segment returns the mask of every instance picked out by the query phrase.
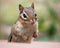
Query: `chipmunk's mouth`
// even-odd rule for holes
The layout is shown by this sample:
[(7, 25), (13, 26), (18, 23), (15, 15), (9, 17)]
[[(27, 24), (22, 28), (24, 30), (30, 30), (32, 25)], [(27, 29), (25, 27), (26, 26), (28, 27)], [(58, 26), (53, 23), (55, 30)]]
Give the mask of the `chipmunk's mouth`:
[(35, 24), (35, 20), (30, 20), (30, 22), (32, 25)]
[(34, 21), (30, 23), (32, 24), (32, 25), (36, 23)]

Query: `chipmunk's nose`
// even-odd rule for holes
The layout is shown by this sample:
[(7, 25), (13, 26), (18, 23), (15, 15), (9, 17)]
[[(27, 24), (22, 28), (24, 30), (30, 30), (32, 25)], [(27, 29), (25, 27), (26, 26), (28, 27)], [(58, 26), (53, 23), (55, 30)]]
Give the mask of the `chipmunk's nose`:
[(31, 24), (34, 24), (35, 22), (35, 20), (30, 20)]

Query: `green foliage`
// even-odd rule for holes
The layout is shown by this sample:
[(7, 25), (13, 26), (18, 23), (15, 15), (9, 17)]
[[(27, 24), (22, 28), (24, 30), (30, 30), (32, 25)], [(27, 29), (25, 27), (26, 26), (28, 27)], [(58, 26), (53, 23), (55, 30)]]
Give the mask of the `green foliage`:
[(41, 17), (38, 21), (38, 28), (40, 32), (43, 28), (44, 20), (43, 17), (42, 19)]
[(48, 7), (47, 9), (50, 15), (52, 20), (55, 21), (59, 21), (58, 17), (56, 13), (52, 7)]
[(54, 22), (51, 22), (50, 26), (51, 27), (47, 28), (47, 33), (49, 37), (52, 37), (56, 34), (57, 30), (57, 29)]
[(49, 41), (49, 38), (46, 36), (42, 37), (38, 40), (43, 41)]
[(57, 3), (60, 1), (58, 0), (51, 0), (52, 2)]

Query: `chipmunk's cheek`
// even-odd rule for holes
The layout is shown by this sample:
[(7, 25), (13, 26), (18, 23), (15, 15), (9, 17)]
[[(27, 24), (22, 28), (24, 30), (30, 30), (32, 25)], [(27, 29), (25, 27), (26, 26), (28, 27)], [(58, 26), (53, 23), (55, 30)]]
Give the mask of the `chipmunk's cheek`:
[(34, 25), (35, 27), (36, 25), (36, 32), (38, 32), (38, 22), (36, 21)]
[(25, 21), (26, 24), (30, 24), (30, 22), (29, 21)]
[(39, 24), (38, 23), (37, 20), (34, 24), (35, 25)]

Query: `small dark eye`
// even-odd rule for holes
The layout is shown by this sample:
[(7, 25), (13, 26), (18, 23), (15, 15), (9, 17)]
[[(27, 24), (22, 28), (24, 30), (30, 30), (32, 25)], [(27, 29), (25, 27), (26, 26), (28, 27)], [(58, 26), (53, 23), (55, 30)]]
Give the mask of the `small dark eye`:
[(35, 14), (35, 18), (37, 21), (37, 14)]
[(23, 13), (24, 18), (26, 18), (28, 17), (24, 14)]
[(37, 14), (34, 15), (37, 16)]

